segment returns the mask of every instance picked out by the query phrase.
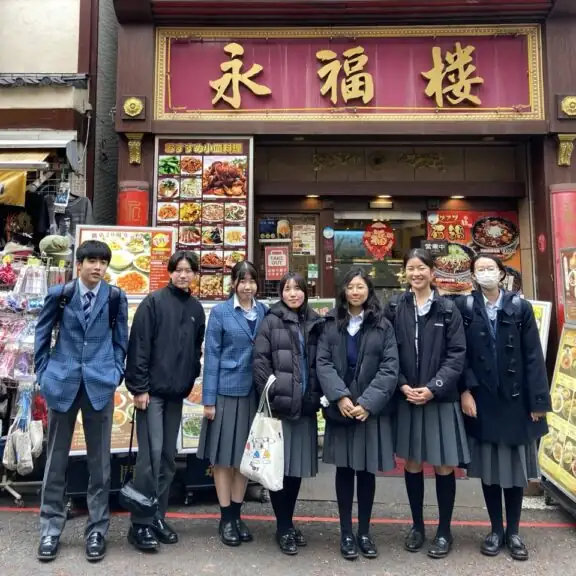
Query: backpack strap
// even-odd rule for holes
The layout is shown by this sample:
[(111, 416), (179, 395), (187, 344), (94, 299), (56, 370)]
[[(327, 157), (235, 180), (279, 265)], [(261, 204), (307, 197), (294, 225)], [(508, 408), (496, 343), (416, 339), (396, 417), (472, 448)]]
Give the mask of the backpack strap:
[(71, 301), (74, 295), (76, 287), (76, 281), (72, 281), (63, 285), (59, 298), (59, 305), (56, 316), (55, 320), (55, 324), (60, 324), (65, 306)]
[(114, 330), (116, 324), (117, 318), (119, 312), (121, 291), (118, 287), (114, 286), (110, 286), (109, 299), (109, 325), (112, 330)]
[(387, 304), (386, 310), (387, 312), (386, 317), (394, 326), (394, 321), (396, 316), (396, 312), (401, 296), (400, 294), (393, 294), (389, 300)]
[(453, 300), (447, 298), (443, 298), (443, 312), (445, 325), (448, 326), (452, 320), (452, 316), (454, 308), (454, 304)]
[(472, 322), (473, 317), (474, 299), (474, 295), (470, 294), (466, 296), (465, 307), (462, 315), (465, 328), (467, 328)]
[(514, 307), (514, 317), (516, 325), (519, 331), (521, 331), (523, 324), (522, 300), (518, 294), (515, 294), (512, 299), (512, 304)]

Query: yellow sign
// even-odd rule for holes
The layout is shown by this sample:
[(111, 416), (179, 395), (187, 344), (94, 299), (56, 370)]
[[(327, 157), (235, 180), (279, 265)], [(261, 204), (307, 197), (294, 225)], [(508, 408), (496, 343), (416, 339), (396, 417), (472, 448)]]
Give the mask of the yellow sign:
[(340, 72), (343, 68), (345, 77), (340, 82), (340, 91), (343, 99), (346, 103), (352, 100), (361, 99), (365, 105), (374, 99), (374, 83), (372, 75), (363, 70), (368, 62), (368, 57), (364, 52), (364, 48), (359, 46), (343, 52), (344, 60), (343, 65), (338, 59), (337, 53), (331, 50), (322, 50), (316, 53), (316, 57), (319, 61), (327, 63), (317, 72), (320, 79), (324, 81), (321, 91), (322, 97), (329, 93), (331, 102), (336, 105), (338, 98), (338, 93)]
[(429, 81), (425, 93), (430, 98), (434, 97), (438, 107), (444, 107), (444, 95), (450, 105), (457, 105), (467, 101), (475, 105), (481, 105), (481, 99), (471, 93), (473, 86), (484, 83), (484, 79), (474, 75), (476, 67), (473, 63), (472, 53), (475, 51), (475, 47), (470, 45), (463, 48), (460, 42), (456, 42), (454, 52), (447, 51), (443, 58), (441, 47), (432, 47), (433, 69), (420, 74)]
[(542, 440), (539, 451), (539, 464), (545, 476), (567, 494), (576, 500), (576, 329), (565, 326), (562, 333), (553, 378), (551, 391), (552, 405), (552, 412), (548, 414), (549, 433)]
[[(262, 71), (263, 67), (258, 64), (253, 64), (251, 68), (246, 72), (242, 72), (242, 68), (244, 64), (241, 58), (244, 54), (244, 49), (239, 43), (230, 43), (225, 46), (224, 51), (232, 57), (229, 61), (222, 63), (220, 67), (224, 74), (221, 78), (209, 82), (211, 88), (217, 92), (212, 101), (213, 106), (221, 100), (223, 100), (233, 108), (238, 109), (241, 104), (240, 86), (242, 85), (254, 94), (258, 96), (271, 95), (271, 90), (266, 86), (257, 83), (251, 79)], [(231, 96), (225, 95), (230, 87)]]

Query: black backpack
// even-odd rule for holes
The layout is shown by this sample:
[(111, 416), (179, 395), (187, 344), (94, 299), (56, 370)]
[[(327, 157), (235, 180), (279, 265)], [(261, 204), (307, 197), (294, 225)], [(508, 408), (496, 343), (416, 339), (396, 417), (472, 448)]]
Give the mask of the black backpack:
[[(518, 330), (521, 331), (523, 323), (522, 300), (518, 294), (515, 294), (512, 299), (512, 304), (514, 307), (514, 319)], [(466, 302), (465, 309), (462, 315), (463, 317), (464, 327), (467, 328), (471, 323), (473, 318), (474, 296), (470, 294), (466, 296)]]
[[(114, 330), (119, 310), (121, 290), (115, 286), (109, 286), (110, 289), (108, 302), (109, 306), (109, 325), (111, 330)], [(62, 288), (59, 299), (59, 307), (56, 320), (56, 324), (60, 324), (65, 306), (70, 302), (73, 297), (76, 287), (77, 281), (73, 281), (64, 285)]]

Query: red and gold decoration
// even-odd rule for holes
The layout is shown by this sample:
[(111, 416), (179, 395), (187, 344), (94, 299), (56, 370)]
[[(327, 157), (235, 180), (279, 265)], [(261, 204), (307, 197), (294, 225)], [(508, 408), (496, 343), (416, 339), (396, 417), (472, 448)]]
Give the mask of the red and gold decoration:
[(363, 244), (367, 251), (377, 260), (382, 260), (386, 257), (389, 256), (395, 243), (395, 238), (394, 233), (390, 226), (382, 222), (375, 222), (367, 227), (363, 236)]

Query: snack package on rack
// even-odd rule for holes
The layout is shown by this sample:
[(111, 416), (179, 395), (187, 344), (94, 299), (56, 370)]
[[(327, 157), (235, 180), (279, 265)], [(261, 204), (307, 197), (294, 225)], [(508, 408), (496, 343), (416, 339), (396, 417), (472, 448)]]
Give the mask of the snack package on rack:
[(14, 289), (14, 294), (18, 296), (35, 296), (43, 298), (47, 293), (47, 272), (45, 267), (38, 260), (30, 259), (28, 264), (21, 269)]

